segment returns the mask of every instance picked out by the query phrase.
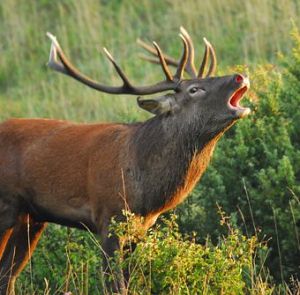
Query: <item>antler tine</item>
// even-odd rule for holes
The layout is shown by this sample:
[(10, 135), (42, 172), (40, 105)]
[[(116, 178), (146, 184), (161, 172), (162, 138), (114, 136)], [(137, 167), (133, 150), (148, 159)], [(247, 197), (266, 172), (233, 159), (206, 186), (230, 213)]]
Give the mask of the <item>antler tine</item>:
[(52, 41), (50, 50), (49, 59), (47, 65), (52, 69), (67, 75), (69, 74), (69, 72), (66, 68), (58, 59), (58, 50), (61, 51), (60, 45), (59, 44), (55, 36), (48, 32), (46, 34), (51, 40)]
[[(189, 49), (188, 60), (185, 66), (184, 71), (189, 74), (192, 78), (196, 78), (197, 77), (195, 68), (194, 63), (194, 49), (193, 44), (191, 38), (187, 32), (182, 26), (180, 29), (181, 33), (184, 37)], [(137, 39), (137, 43), (148, 52), (152, 55), (156, 57), (158, 57), (157, 51), (155, 50), (146, 43), (143, 41), (139, 39)], [(166, 62), (166, 64), (175, 67), (179, 68), (178, 67), (180, 63), (171, 57), (167, 55), (164, 54), (164, 58)], [(141, 58), (155, 64), (160, 64), (160, 60), (153, 58), (145, 56), (141, 56)]]
[(109, 87), (108, 87), (104, 85), (99, 89), (97, 82), (80, 73), (69, 61), (66, 57), (57, 40), (55, 36), (48, 32), (47, 35), (51, 40), (52, 42), (50, 51), (49, 60), (47, 65), (54, 70), (58, 71), (66, 75), (70, 76), (79, 81), (95, 89), (102, 90), (103, 87), (103, 91), (109, 91)]
[(210, 52), (208, 43), (206, 39), (207, 38), (203, 38), (203, 39), (205, 43), (205, 50), (203, 58), (201, 65), (199, 69), (198, 76), (198, 78), (203, 78), (205, 69), (206, 67), (209, 55)]
[(113, 65), (123, 82), (123, 86), (109, 86), (101, 84), (83, 74), (73, 66), (71, 62), (67, 58), (64, 53), (56, 39), (54, 35), (47, 33), (47, 35), (52, 41), (48, 65), (51, 68), (57, 71), (69, 76), (90, 87), (103, 92), (114, 94), (129, 94), (146, 95), (160, 92), (168, 90), (174, 90), (177, 86), (175, 82), (171, 79), (172, 77), (168, 71), (168, 70), (165, 64), (164, 72), (169, 74), (166, 81), (159, 82), (153, 85), (146, 86), (136, 87), (131, 84), (126, 76), (115, 61), (110, 53), (104, 48), (104, 52)]
[(188, 46), (188, 50), (189, 52), (186, 67), (186, 71), (194, 78), (198, 77), (197, 76), (196, 69), (194, 63), (194, 48), (192, 40), (190, 36), (183, 26), (181, 26), (180, 29), (181, 34), (184, 36)]
[(182, 40), (184, 47), (183, 53), (180, 61), (175, 75), (174, 76), (175, 79), (181, 80), (183, 75), (184, 70), (188, 61), (189, 55), (189, 50), (187, 41), (183, 35), (181, 34), (179, 34), (179, 35)]
[[(157, 51), (152, 47), (140, 39), (137, 39), (137, 43), (148, 52), (152, 55), (156, 57), (158, 57), (157, 55)], [(164, 58), (167, 64), (173, 66), (177, 67), (178, 66), (178, 62), (176, 60), (169, 56), (165, 54), (164, 53)], [(148, 61), (152, 63), (159, 64), (160, 64), (160, 61), (154, 58), (150, 58), (146, 56), (141, 56), (141, 58)]]
[(129, 89), (133, 88), (127, 77), (115, 61), (113, 57), (109, 51), (104, 47), (103, 49), (106, 55), (112, 64), (122, 80), (124, 84), (123, 86), (128, 87)]
[(165, 60), (164, 56), (160, 48), (156, 42), (153, 42), (153, 44), (157, 52), (157, 54), (159, 58), (161, 66), (165, 74), (167, 82), (168, 81), (173, 81), (173, 78), (171, 72), (170, 72)]
[(215, 51), (213, 47), (209, 41), (208, 41), (204, 38), (205, 43), (208, 45), (209, 50), (211, 57), (211, 61), (208, 73), (207, 73), (206, 77), (208, 77), (215, 73), (216, 68), (217, 64), (217, 61)]

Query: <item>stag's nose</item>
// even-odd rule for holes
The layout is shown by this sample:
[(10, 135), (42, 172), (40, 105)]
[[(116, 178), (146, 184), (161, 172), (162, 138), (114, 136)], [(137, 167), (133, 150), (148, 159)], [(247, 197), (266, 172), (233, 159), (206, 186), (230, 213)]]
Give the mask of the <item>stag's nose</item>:
[(244, 77), (242, 76), (243, 75), (237, 74), (235, 78), (235, 81), (238, 83), (242, 83), (244, 79)]
[(244, 85), (249, 87), (250, 81), (249, 83), (249, 79), (246, 75), (236, 74), (235, 77), (235, 81), (236, 83)]

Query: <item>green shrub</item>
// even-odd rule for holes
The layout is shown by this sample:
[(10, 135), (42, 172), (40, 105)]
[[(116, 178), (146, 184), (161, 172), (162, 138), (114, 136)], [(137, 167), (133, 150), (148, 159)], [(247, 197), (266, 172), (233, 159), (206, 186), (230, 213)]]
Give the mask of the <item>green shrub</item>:
[[(291, 276), (299, 277), (300, 246), (299, 239), (300, 209), (300, 98), (300, 36), (298, 31), (294, 29), (293, 38), (295, 46), (291, 55), (282, 59), (283, 68), (279, 70), (271, 66), (256, 71), (252, 76), (255, 93), (250, 93), (252, 107), (255, 111), (251, 117), (241, 121), (224, 136), (219, 145), (211, 165), (190, 200), (179, 209), (181, 228), (185, 231), (196, 231), (204, 239), (209, 233), (215, 241), (223, 231), (219, 226), (217, 216), (216, 203), (220, 204), (225, 211), (231, 214), (231, 218), (248, 234), (257, 234), (268, 242), (270, 252), (266, 262), (272, 274), (278, 281), (289, 280)], [(260, 98), (255, 100), (256, 95)]]
[[(273, 287), (256, 272), (253, 257), (266, 250), (264, 245), (258, 242), (255, 236), (248, 238), (238, 230), (232, 227), (222, 212), (221, 224), (228, 234), (221, 237), (215, 246), (208, 237), (204, 245), (196, 243), (196, 236), (182, 235), (179, 231), (175, 215), (171, 215), (170, 219), (163, 218), (159, 224), (151, 229), (146, 236), (141, 237), (140, 233), (136, 230), (137, 218), (132, 214), (126, 212), (127, 221), (123, 223), (112, 222), (111, 231), (117, 234), (123, 242), (120, 250), (115, 259), (111, 260), (111, 269), (117, 271), (120, 265), (131, 272), (128, 288), (129, 294), (245, 294), (272, 294)], [(101, 247), (93, 235), (89, 234), (82, 235), (79, 231), (59, 229), (55, 226), (49, 228), (46, 233), (47, 239), (43, 239), (31, 263), (22, 274), (17, 283), (18, 294), (59, 294), (70, 291), (74, 294), (109, 294), (104, 287), (99, 263), (100, 259)], [(140, 240), (134, 252), (130, 251), (128, 243)], [(114, 271), (110, 277), (114, 279)]]
[[(236, 229), (232, 228), (223, 214), (221, 222), (227, 232), (226, 236), (221, 237), (215, 247), (208, 238), (204, 245), (197, 244), (194, 236), (183, 236), (179, 231), (175, 216), (171, 215), (171, 219), (163, 219), (159, 225), (150, 230), (146, 237), (139, 242), (135, 251), (128, 256), (126, 252), (128, 248), (123, 246), (116, 261), (122, 261), (122, 267), (130, 269), (129, 294), (244, 294), (248, 293), (255, 294), (271, 294), (273, 289), (259, 278), (254, 276), (253, 256), (262, 245), (258, 243), (256, 237), (247, 238)], [(137, 240), (135, 233), (135, 222), (134, 215), (127, 212), (127, 222), (121, 224), (113, 223), (112, 228), (120, 238), (128, 241)], [(261, 291), (265, 293), (255, 293)]]

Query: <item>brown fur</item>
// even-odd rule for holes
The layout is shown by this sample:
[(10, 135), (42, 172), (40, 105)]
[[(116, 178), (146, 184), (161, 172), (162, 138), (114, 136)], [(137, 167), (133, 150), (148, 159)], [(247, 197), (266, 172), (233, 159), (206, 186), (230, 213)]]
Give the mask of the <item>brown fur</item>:
[[(13, 119), (0, 124), (0, 210), (2, 214), (0, 218), (0, 236), (3, 235), (0, 248), (3, 255), (0, 265), (0, 277), (7, 272), (9, 265), (14, 262), (7, 260), (12, 258), (14, 247), (17, 247), (14, 260), (16, 266), (11, 269), (10, 275), (14, 279), (20, 271), (24, 267), (36, 244), (41, 231), (40, 229), (33, 233), (34, 238), (31, 242), (31, 253), (27, 256), (27, 226), (19, 218), (25, 214), (30, 214), (30, 222), (37, 224), (42, 224), (46, 221), (50, 221), (80, 227), (82, 222), (96, 232), (107, 235), (107, 225), (110, 218), (120, 212), (123, 205), (120, 195), (122, 186), (121, 175), (122, 166), (129, 151), (119, 149), (131, 130), (124, 125), (99, 124), (81, 125), (61, 121), (37, 119)], [(13, 283), (9, 283), (5, 276), (0, 294), (5, 294), (4, 289), (6, 285), (10, 285), (12, 290)], [(32, 225), (31, 230), (36, 230)]]

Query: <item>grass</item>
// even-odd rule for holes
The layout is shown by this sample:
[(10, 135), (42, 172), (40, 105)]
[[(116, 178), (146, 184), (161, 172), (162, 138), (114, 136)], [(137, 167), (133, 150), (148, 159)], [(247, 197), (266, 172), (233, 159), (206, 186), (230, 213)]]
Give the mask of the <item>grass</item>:
[(187, 0), (157, 1), (144, 0), (138, 1), (130, 0), (126, 1), (70, 0), (55, 1), (43, 0), (38, 1), (2, 0), (0, 4), (0, 35), (1, 39), (0, 50), (1, 54), (0, 65), (0, 95), (1, 107), (0, 118), (15, 117), (45, 117), (67, 119), (78, 121), (108, 121), (145, 119), (147, 115), (136, 108), (135, 99), (127, 96), (115, 97), (96, 92), (70, 79), (53, 72), (45, 67), (49, 50), (50, 43), (44, 34), (49, 31), (56, 35), (61, 44), (74, 63), (85, 73), (105, 83), (115, 84), (119, 83), (118, 78), (100, 50), (104, 45), (111, 51), (133, 81), (139, 85), (153, 82), (163, 78), (160, 69), (139, 59), (138, 55), (142, 52), (135, 43), (138, 37), (158, 41), (165, 50), (172, 55), (179, 56), (181, 48), (178, 32), (180, 25), (184, 25), (194, 38), (198, 61), (203, 51), (202, 37), (206, 36), (216, 47), (219, 61), (223, 68), (227, 65), (248, 64), (275, 60), (278, 51), (284, 52), (290, 48), (290, 39), (288, 35), (292, 18), (297, 24), (300, 7), (299, 1), (283, 0), (269, 0), (245, 2), (235, 0), (223, 1), (218, 0), (206, 1)]

